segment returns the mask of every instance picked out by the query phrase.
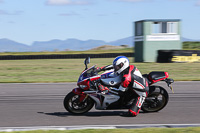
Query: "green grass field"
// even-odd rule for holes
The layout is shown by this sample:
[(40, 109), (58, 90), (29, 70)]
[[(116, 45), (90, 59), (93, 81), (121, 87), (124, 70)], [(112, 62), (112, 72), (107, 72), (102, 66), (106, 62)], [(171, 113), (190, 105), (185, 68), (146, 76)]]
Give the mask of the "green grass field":
[(183, 42), (182, 46), (184, 50), (199, 50), (200, 48), (200, 42)]
[[(46, 59), (42, 60), (0, 60), (0, 82), (3, 83), (24, 83), (45, 82), (45, 83), (52, 82), (76, 82), (80, 74), (83, 70), (85, 67), (83, 63), (85, 59)], [(131, 62), (131, 64), (135, 65), (141, 72), (143, 74), (148, 73), (152, 71), (165, 71), (169, 72), (170, 78), (172, 78), (177, 81), (180, 80), (187, 81), (196, 80), (200, 80), (200, 63), (133, 63), (133, 58), (129, 58)], [(91, 63), (88, 65), (91, 66), (97, 64), (101, 67), (102, 66), (111, 64), (114, 58), (101, 58), (99, 59), (95, 58), (91, 58)]]
[(50, 51), (42, 52), (2, 52), (1, 51), (0, 56), (9, 55), (48, 55), (63, 54), (94, 54), (109, 53), (126, 53), (133, 52), (133, 48), (122, 48), (120, 49), (104, 50), (95, 50), (79, 51), (59, 51), (55, 52), (57, 51), (49, 52)]

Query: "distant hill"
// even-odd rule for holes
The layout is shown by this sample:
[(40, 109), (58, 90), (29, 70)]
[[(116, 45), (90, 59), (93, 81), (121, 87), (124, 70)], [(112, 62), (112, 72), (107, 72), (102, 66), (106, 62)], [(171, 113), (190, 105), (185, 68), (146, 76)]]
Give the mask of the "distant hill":
[(89, 50), (109, 50), (118, 49), (127, 48), (127, 45), (116, 46), (110, 45), (104, 45), (100, 46)]
[(41, 42), (34, 42), (32, 45), (32, 49), (35, 51), (54, 51), (56, 50), (63, 51), (68, 49), (73, 50), (87, 50), (91, 48), (97, 47), (103, 45), (107, 44), (106, 43), (106, 42), (98, 40), (90, 40), (84, 41), (76, 39), (68, 39), (66, 40), (54, 40), (43, 42), (45, 41)]
[(132, 41), (130, 40), (131, 36), (130, 38), (126, 38), (110, 42), (106, 42), (101, 40), (88, 40), (84, 41), (76, 39), (72, 39), (62, 40), (56, 39), (48, 41), (35, 41), (31, 46), (20, 43), (7, 39), (0, 39), (0, 52), (26, 52), (33, 51), (31, 52), (49, 51), (57, 51), (74, 50), (79, 51), (92, 49), (98, 47), (105, 45), (112, 45), (114, 46), (127, 45), (131, 47), (132, 45)]
[(27, 45), (20, 43), (7, 39), (3, 38), (5, 39), (0, 39), (0, 52), (18, 52), (27, 51), (31, 51), (31, 47)]
[(189, 39), (187, 38), (182, 37), (182, 42), (189, 42), (187, 41), (192, 42), (200, 41), (200, 40)]
[(37, 50), (43, 51), (47, 50), (48, 51), (60, 50), (61, 51), (69, 49), (72, 50), (87, 50), (91, 49), (104, 45), (112, 45), (114, 46), (127, 45), (131, 47), (133, 45), (131, 39), (130, 39), (131, 37), (127, 38), (126, 38), (110, 42), (106, 42), (101, 40), (88, 40), (84, 41), (76, 39), (58, 40), (53, 40), (44, 42), (34, 42), (32, 45), (32, 49), (35, 51), (39, 51)]
[[(92, 49), (105, 45), (119, 46), (123, 45), (127, 45), (128, 47), (132, 47), (134, 46), (133, 41), (134, 43), (134, 38), (132, 35), (131, 37), (123, 38), (115, 41), (107, 42), (100, 40), (86, 40), (86, 41), (75, 39), (70, 39), (62, 40), (56, 39), (48, 41), (35, 41), (31, 46), (21, 43), (16, 42), (8, 39), (0, 39), (0, 52), (31, 52), (50, 51), (57, 51), (74, 50), (79, 51)], [(200, 40), (195, 40), (184, 38), (182, 38), (182, 41), (200, 41)]]
[(133, 36), (129, 37), (121, 39), (107, 43), (110, 45), (117, 46), (124, 45), (128, 45), (129, 47), (133, 47), (133, 41), (134, 43), (133, 38)]

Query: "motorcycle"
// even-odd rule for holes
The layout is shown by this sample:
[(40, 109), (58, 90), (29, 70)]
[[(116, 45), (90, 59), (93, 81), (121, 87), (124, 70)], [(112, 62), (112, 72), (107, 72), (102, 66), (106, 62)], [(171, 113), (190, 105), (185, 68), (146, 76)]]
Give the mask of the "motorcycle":
[[(84, 62), (85, 66), (85, 69), (81, 74), (78, 80), (77, 85), (78, 87), (73, 89), (72, 91), (65, 96), (63, 104), (64, 104), (65, 109), (69, 112), (73, 114), (82, 114), (87, 112), (92, 109), (95, 103), (95, 108), (98, 110), (104, 110), (125, 109), (129, 109), (133, 101), (137, 96), (135, 92), (131, 89), (129, 89), (122, 94), (118, 91), (117, 92), (117, 88), (119, 88), (121, 81), (121, 76), (115, 74), (113, 69), (111, 70), (105, 71), (104, 73), (100, 74), (96, 71), (95, 65), (89, 68), (87, 66), (90, 62), (90, 57), (86, 58)], [(164, 108), (167, 104), (169, 99), (168, 93), (162, 86), (152, 85), (160, 81), (165, 81), (172, 91), (173, 91), (173, 89), (171, 85), (174, 81), (173, 79), (168, 78), (169, 74), (167, 72), (159, 71), (158, 72), (154, 71), (148, 74), (144, 74), (143, 77), (147, 78), (149, 85), (149, 93), (144, 102), (141, 108), (144, 112), (157, 112)], [(98, 83), (100, 83), (105, 86), (109, 88), (109, 92), (103, 92), (98, 89)]]

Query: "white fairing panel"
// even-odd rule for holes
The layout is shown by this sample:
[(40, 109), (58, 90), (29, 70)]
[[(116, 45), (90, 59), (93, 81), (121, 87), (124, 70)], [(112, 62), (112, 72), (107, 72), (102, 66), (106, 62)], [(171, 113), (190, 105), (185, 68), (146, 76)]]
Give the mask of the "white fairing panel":
[(110, 73), (108, 78), (102, 79), (101, 77), (101, 81), (102, 81), (104, 85), (113, 86), (117, 85), (121, 83), (121, 76), (120, 75), (116, 75), (113, 71), (112, 73)]
[[(108, 94), (104, 94), (90, 95), (90, 96), (95, 102), (95, 108), (100, 110), (104, 110), (111, 104), (119, 100), (121, 98), (117, 95), (109, 94), (108, 92)], [(100, 96), (97, 96), (98, 95)], [(103, 97), (105, 98), (102, 98)]]

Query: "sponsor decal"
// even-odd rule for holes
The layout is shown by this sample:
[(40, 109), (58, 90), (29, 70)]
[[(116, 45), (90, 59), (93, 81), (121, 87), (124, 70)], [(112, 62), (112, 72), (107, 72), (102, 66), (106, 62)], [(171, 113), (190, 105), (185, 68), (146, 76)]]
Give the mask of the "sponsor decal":
[(188, 63), (193, 62), (200, 62), (200, 56), (197, 56), (197, 54), (192, 54), (192, 56), (172, 56), (174, 57), (170, 60), (173, 62), (190, 62)]
[(139, 42), (147, 40), (145, 41), (179, 41), (180, 39), (180, 35), (147, 35), (145, 40), (144, 36), (135, 36), (134, 38), (135, 42)]
[(180, 35), (147, 35), (146, 40), (147, 41), (176, 41), (180, 40)]
[(110, 84), (113, 85), (114, 83), (114, 81), (111, 81)]

